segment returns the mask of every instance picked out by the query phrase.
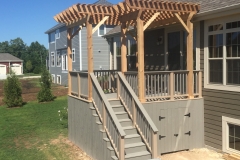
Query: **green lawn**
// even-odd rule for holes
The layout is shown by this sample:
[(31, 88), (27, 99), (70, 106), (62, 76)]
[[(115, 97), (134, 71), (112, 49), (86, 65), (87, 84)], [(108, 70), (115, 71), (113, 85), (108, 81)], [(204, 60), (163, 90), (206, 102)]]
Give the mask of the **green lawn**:
[(60, 137), (67, 137), (67, 129), (62, 126), (59, 119), (58, 110), (62, 110), (63, 108), (67, 106), (67, 97), (59, 97), (54, 102), (44, 103), (40, 104), (36, 102), (30, 102), (22, 107), (18, 108), (9, 109), (4, 106), (0, 106), (0, 159), (9, 160), (35, 160), (60, 159), (67, 160), (68, 157), (65, 151), (68, 147), (67, 145), (57, 143), (60, 135)]

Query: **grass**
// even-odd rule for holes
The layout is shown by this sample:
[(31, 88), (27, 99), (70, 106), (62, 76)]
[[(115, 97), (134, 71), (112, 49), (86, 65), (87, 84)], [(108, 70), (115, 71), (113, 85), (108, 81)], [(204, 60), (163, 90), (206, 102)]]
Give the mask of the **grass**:
[(30, 102), (20, 108), (14, 108), (10, 109), (3, 106), (0, 107), (0, 159), (9, 160), (30, 160), (34, 159), (38, 160), (55, 159), (61, 159), (65, 160), (69, 159), (64, 150), (68, 147), (63, 145), (55, 145), (50, 142), (53, 140), (59, 138), (59, 135), (66, 137), (67, 135), (67, 129), (62, 126), (59, 119), (58, 110), (60, 110), (67, 106), (67, 96), (54, 99), (56, 100), (52, 102), (40, 104), (36, 102)]

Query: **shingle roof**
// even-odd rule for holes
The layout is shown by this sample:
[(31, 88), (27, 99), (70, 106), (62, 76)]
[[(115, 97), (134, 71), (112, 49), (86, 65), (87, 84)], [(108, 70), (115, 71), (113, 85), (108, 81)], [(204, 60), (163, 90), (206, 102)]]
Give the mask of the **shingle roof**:
[(167, 1), (182, 2), (188, 2), (199, 3), (200, 5), (200, 10), (198, 14), (215, 10), (222, 8), (230, 7), (231, 6), (240, 4), (240, 0), (169, 0)]
[[(180, 2), (188, 2), (199, 3), (200, 5), (200, 11), (198, 13), (199, 15), (203, 13), (209, 12), (215, 10), (223, 8), (225, 8), (236, 5), (240, 5), (240, 0), (169, 0), (167, 1)], [(115, 34), (120, 33), (121, 30), (120, 26), (117, 26), (104, 35), (105, 36), (107, 36)]]
[(56, 30), (66, 25), (64, 24), (66, 23), (58, 23), (58, 24), (46, 31), (45, 34), (47, 34)]
[(0, 53), (0, 62), (3, 61), (24, 61), (8, 53)]
[(111, 6), (112, 5), (114, 5), (106, 0), (99, 0), (96, 2), (92, 4), (106, 5)]

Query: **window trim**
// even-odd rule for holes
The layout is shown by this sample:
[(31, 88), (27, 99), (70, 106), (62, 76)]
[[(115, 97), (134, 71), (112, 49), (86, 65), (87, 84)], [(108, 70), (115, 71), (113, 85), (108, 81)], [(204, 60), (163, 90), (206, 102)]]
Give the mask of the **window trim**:
[[(65, 54), (62, 54), (62, 71), (68, 71), (68, 63), (67, 54), (63, 53)], [(63, 69), (64, 65), (63, 64), (63, 60), (66, 55), (66, 61), (65, 59), (66, 63), (66, 64), (65, 68), (67, 69)]]
[[(75, 62), (75, 59), (76, 59), (76, 51), (75, 48), (72, 48), (72, 62)], [(75, 55), (73, 56), (73, 55)], [(73, 52), (74, 51), (74, 52)], [(73, 54), (74, 53), (74, 54)], [(74, 58), (73, 58), (74, 57)]]
[(240, 126), (240, 119), (230, 118), (231, 117), (222, 116), (222, 150), (225, 152), (229, 153), (233, 153), (240, 154), (240, 151), (238, 151), (234, 149), (229, 148), (229, 137), (228, 139), (229, 134), (228, 123), (234, 124)]
[[(55, 67), (55, 52), (51, 52), (51, 67)], [(52, 64), (52, 59), (54, 60), (54, 65)], [(54, 57), (52, 58), (52, 57)]]
[[(226, 29), (226, 24), (230, 22), (237, 21), (239, 21), (239, 15), (235, 15), (237, 16), (226, 17), (223, 19), (224, 18), (220, 18), (213, 20), (209, 20), (205, 21), (204, 28), (204, 52), (204, 88), (208, 89), (221, 90), (237, 92), (240, 92), (240, 85), (231, 85), (227, 84), (227, 59), (232, 58), (230, 57), (226, 57), (226, 35), (227, 33), (240, 31), (240, 28), (228, 29)], [(209, 81), (209, 61), (208, 42), (208, 36), (210, 35), (214, 35), (216, 34), (223, 34), (223, 58), (222, 56), (223, 64), (223, 83), (221, 84), (210, 84)], [(222, 24), (223, 26), (223, 30), (208, 32), (208, 27), (215, 24)], [(239, 59), (240, 57), (235, 57), (231, 59)]]
[(52, 83), (55, 83), (55, 74), (51, 74), (52, 76)]
[(55, 32), (55, 39), (60, 39), (60, 30), (58, 28)]
[[(56, 83), (61, 85), (61, 75), (57, 75), (56, 82)], [(60, 82), (58, 82), (58, 77), (60, 77)]]
[(102, 35), (100, 35), (100, 27), (103, 25), (99, 26), (98, 31), (98, 37), (101, 37), (105, 35), (106, 33), (106, 26), (107, 25), (103, 24), (104, 28), (104, 34)]

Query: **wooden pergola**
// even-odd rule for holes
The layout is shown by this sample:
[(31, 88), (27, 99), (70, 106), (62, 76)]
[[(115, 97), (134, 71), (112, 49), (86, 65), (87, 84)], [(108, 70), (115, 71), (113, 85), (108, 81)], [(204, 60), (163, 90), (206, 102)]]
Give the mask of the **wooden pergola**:
[[(132, 35), (137, 42), (138, 83), (139, 98), (141, 102), (145, 102), (144, 93), (144, 32), (146, 29), (150, 29), (172, 24), (179, 23), (183, 26), (187, 33), (187, 70), (189, 71), (188, 78), (188, 90), (189, 98), (193, 98), (193, 25), (191, 21), (193, 15), (197, 13), (200, 8), (199, 4), (192, 3), (174, 2), (155, 0), (125, 0), (125, 1), (112, 6), (89, 4), (77, 4), (70, 7), (55, 16), (54, 19), (58, 22), (65, 23), (68, 29), (67, 32), (67, 39), (68, 67), (69, 71), (72, 71), (72, 59), (71, 55), (72, 49), (71, 39), (80, 31), (84, 25), (87, 29), (88, 67), (88, 94), (89, 100), (91, 100), (92, 94), (92, 86), (89, 74), (93, 72), (93, 56), (92, 35), (102, 24), (111, 25), (121, 25), (121, 72), (127, 72), (127, 61), (126, 56), (127, 52), (126, 41), (126, 33), (130, 25), (133, 26), (137, 31), (137, 35)], [(69, 93), (70, 95), (71, 81), (70, 72), (68, 78)], [(72, 28), (79, 25), (79, 29), (74, 33), (72, 33)], [(91, 25), (97, 25), (93, 28)]]

